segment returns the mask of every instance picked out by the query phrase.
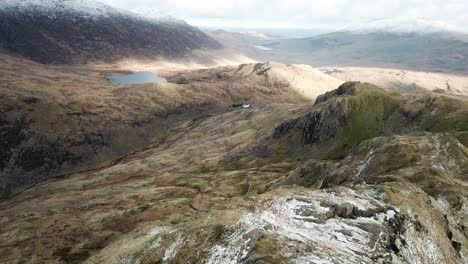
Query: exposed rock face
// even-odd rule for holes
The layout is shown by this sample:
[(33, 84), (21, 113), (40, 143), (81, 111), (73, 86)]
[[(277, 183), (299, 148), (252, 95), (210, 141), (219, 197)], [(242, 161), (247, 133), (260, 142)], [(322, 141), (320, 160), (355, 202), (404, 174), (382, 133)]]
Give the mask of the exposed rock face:
[(338, 96), (351, 95), (356, 95), (361, 88), (358, 82), (347, 82), (345, 83), (334, 90), (321, 95), (317, 97), (316, 102), (316, 104), (319, 104), (325, 102), (330, 99)]
[(276, 127), (273, 133), (273, 139), (279, 139), (289, 134), (294, 128), (301, 128), (302, 132), (302, 143), (306, 145), (318, 145), (336, 137), (340, 129), (347, 124), (349, 116), (349, 107), (347, 103), (342, 101), (324, 105), (322, 107), (315, 109), (303, 117), (283, 123)]
[[(332, 263), (346, 260), (355, 263), (383, 263), (390, 262), (392, 258), (389, 250), (394, 234), (401, 231), (393, 229), (393, 224), (404, 219), (394, 208), (381, 208), (382, 204), (375, 200), (363, 199), (348, 189), (339, 189), (334, 196), (327, 192), (305, 191), (303, 196), (275, 197), (274, 201), (266, 204), (255, 212), (245, 214), (238, 223), (227, 230), (226, 234), (217, 245), (212, 246), (206, 263), (302, 263), (325, 260)], [(358, 212), (358, 206), (370, 214), (352, 219), (353, 210)]]
[(161, 20), (159, 21), (141, 17), (135, 14), (119, 10), (94, 1), (72, 0), (65, 1), (51, 0), (44, 0), (12, 1), (8, 0), (0, 5), (0, 48), (42, 63), (62, 64), (75, 63), (83, 63), (91, 61), (113, 61), (128, 57), (146, 58), (167, 57), (181, 57), (189, 54), (192, 49), (214, 49), (222, 47), (215, 40), (196, 28), (189, 25), (182, 21)]
[[(387, 123), (393, 122), (392, 116), (398, 116), (399, 97), (370, 84), (353, 82), (349, 82), (342, 85), (337, 89), (318, 97), (315, 104), (308, 113), (301, 117), (286, 122), (277, 126), (272, 135), (272, 140), (261, 143), (288, 155), (293, 155), (306, 153), (314, 153), (315, 157), (323, 157), (328, 155), (330, 159), (344, 158), (352, 148), (364, 140), (387, 133), (387, 130), (398, 130), (400, 126), (392, 127)], [(313, 147), (312, 151), (305, 150)]]
[(339, 129), (345, 126), (348, 120), (349, 116), (349, 105), (345, 102), (336, 102), (338, 103), (329, 104), (327, 105), (319, 111), (315, 111), (306, 115), (304, 122), (303, 139), (303, 143), (309, 145), (315, 145), (323, 143), (329, 140), (334, 138), (338, 135)]
[[(457, 247), (452, 247), (450, 242), (445, 237), (445, 230), (453, 228), (451, 225), (438, 222), (445, 213), (438, 205), (422, 205), (420, 210), (398, 209), (385, 202), (394, 198), (370, 186), (360, 186), (353, 189), (345, 187), (336, 187), (325, 190), (295, 189), (279, 189), (257, 197), (255, 209), (248, 210), (234, 206), (238, 209), (224, 209), (218, 212), (212, 212), (205, 217), (183, 225), (176, 229), (159, 226), (153, 227), (140, 243), (139, 250), (113, 257), (109, 262), (124, 263), (128, 260), (149, 263), (156, 260), (177, 263), (188, 260), (188, 263), (233, 263), (379, 263), (435, 263), (439, 262), (456, 263), (463, 260), (458, 254)], [(221, 224), (223, 216), (230, 217), (232, 224)], [(423, 194), (415, 192), (416, 200), (428, 198)], [(423, 210), (430, 209), (433, 215), (419, 214)], [(252, 202), (246, 199), (243, 206), (251, 206)], [(425, 225), (441, 225), (430, 230)], [(412, 189), (403, 187), (405, 191)]]

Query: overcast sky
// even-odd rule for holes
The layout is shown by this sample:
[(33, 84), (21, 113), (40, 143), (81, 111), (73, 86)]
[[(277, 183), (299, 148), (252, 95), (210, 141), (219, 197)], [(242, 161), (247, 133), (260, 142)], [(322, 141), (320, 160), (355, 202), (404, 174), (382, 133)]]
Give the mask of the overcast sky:
[(447, 25), (462, 31), (468, 26), (468, 0), (332, 0), (101, 0), (101, 1), (117, 7), (135, 10), (143, 10), (148, 9), (157, 10), (168, 15), (183, 19), (189, 23), (198, 26), (227, 27), (276, 28), (315, 28), (338, 29), (357, 26), (373, 20), (393, 18), (404, 19), (410, 19), (414, 18), (432, 20), (441, 25)]

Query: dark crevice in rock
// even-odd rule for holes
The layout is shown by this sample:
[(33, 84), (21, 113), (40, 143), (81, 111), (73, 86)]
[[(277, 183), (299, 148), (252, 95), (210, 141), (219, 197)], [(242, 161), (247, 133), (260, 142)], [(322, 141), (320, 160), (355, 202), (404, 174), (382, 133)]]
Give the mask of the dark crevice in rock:
[(406, 219), (404, 215), (398, 213), (392, 218), (388, 219), (387, 225), (391, 231), (389, 236), (387, 247), (390, 250), (394, 252), (398, 255), (400, 252), (400, 248), (398, 248), (397, 241), (400, 241), (401, 245), (404, 246), (406, 245), (406, 241), (404, 238), (405, 229), (404, 228), (404, 224)]

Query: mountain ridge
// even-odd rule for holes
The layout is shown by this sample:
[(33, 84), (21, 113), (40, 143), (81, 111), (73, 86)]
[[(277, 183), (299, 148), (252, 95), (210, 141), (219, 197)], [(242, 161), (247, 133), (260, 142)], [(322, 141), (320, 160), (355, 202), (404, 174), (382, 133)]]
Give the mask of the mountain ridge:
[(378, 19), (359, 25), (346, 28), (340, 31), (346, 32), (363, 33), (381, 32), (398, 33), (403, 34), (407, 33), (424, 34), (439, 33), (446, 32), (450, 32), (464, 34), (461, 29), (448, 24), (437, 21), (433, 21), (428, 19), (420, 18), (413, 19), (403, 18), (396, 19), (392, 18), (390, 19)]
[(335, 66), (353, 66), (409, 69), (420, 71), (448, 72), (453, 73), (467, 73), (468, 47), (467, 35), (451, 32), (433, 32), (425, 34), (407, 33), (398, 33), (387, 31), (356, 32), (351, 31), (340, 31), (307, 38), (282, 40), (263, 45), (271, 49), (270, 51), (262, 52), (261, 57), (286, 63), (299, 63), (310, 64), (316, 67)]
[(0, 47), (14, 54), (18, 54), (38, 62), (49, 64), (67, 64), (86, 63), (92, 61), (103, 61), (108, 62), (130, 57), (141, 58), (149, 57), (154, 58), (161, 57), (178, 58), (190, 55), (191, 51), (198, 49), (218, 49), (222, 46), (216, 41), (198, 29), (178, 20), (156, 19), (146, 17), (128, 11), (117, 9), (97, 1), (89, 0), (29, 0), (17, 2), (10, 0), (0, 4)]

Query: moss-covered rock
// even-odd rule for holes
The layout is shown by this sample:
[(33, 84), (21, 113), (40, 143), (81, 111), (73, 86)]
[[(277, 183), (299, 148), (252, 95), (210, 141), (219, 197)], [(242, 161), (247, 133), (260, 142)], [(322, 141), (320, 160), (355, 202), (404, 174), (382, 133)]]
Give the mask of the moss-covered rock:
[(322, 158), (334, 160), (340, 160), (346, 157), (357, 146), (363, 141), (381, 136), (391, 136), (397, 134), (412, 134), (422, 132), (447, 132), (454, 133), (464, 145), (468, 143), (468, 137), (466, 133), (468, 129), (468, 107), (465, 101), (447, 95), (431, 94), (402, 94), (386, 91), (372, 84), (356, 82), (348, 82), (338, 88), (319, 97), (315, 105), (303, 116), (278, 125), (273, 132), (271, 139), (268, 143), (262, 143), (278, 153), (284, 153), (289, 156), (311, 158)]

